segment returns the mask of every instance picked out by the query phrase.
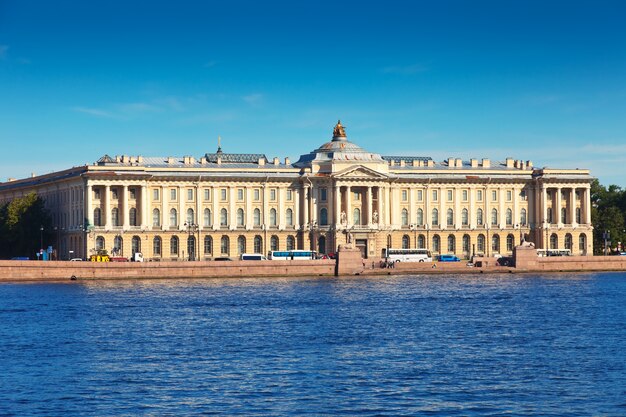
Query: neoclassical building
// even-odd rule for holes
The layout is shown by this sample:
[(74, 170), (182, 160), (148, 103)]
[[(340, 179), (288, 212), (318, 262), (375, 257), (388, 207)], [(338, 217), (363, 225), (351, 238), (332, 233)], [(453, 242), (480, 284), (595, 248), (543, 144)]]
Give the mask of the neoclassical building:
[(523, 239), (534, 242), (537, 248), (570, 249), (573, 254), (592, 254), (592, 231), (590, 203), (590, 174), (588, 170), (535, 168), (531, 162), (508, 158), (501, 162), (479, 159), (462, 160), (453, 157), (439, 163), (425, 156), (385, 156), (365, 150), (349, 140), (341, 123), (336, 123), (331, 140), (292, 163), (288, 158), (270, 160), (263, 154), (229, 154), (219, 149), (198, 158), (190, 156), (178, 157), (104, 156), (92, 165), (82, 166), (31, 178), (0, 183), (0, 204), (35, 191), (43, 198), (56, 226), (61, 258), (72, 256), (85, 258), (99, 249), (128, 258), (135, 252), (142, 252), (146, 260), (211, 259), (220, 256), (236, 257), (241, 253), (265, 253), (280, 249), (313, 249), (323, 253), (334, 252), (339, 244), (350, 242), (358, 247), (366, 258), (380, 257), (383, 248), (427, 248), (434, 254), (455, 254), (459, 256), (509, 254)]

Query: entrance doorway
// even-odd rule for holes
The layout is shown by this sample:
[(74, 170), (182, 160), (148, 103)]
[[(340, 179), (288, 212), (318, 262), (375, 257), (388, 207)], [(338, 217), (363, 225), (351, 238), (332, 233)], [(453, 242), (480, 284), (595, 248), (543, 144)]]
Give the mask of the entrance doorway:
[(356, 239), (356, 247), (360, 250), (362, 258), (367, 259), (368, 248), (368, 240), (366, 239)]

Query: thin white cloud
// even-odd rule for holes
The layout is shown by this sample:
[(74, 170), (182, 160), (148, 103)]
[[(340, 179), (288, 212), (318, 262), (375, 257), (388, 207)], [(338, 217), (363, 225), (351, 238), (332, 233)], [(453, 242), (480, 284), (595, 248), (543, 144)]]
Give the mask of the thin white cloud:
[(107, 111), (95, 108), (79, 107), (73, 107), (72, 110), (76, 112), (87, 114), (98, 117), (104, 117), (109, 118), (114, 117), (114, 115)]
[(163, 111), (160, 107), (149, 103), (141, 102), (135, 102), (133, 103), (124, 103), (119, 106), (120, 111), (124, 113), (151, 113)]
[(382, 68), (381, 72), (388, 74), (410, 75), (424, 72), (428, 71), (428, 68), (422, 64), (411, 64), (413, 65), (399, 66), (390, 66)]
[(2, 60), (6, 59), (7, 55), (8, 47), (7, 45), (0, 45), (0, 59)]
[(263, 99), (263, 95), (258, 93), (253, 93), (255, 94), (250, 94), (243, 97), (242, 98), (245, 102), (251, 105), (255, 105), (259, 104), (262, 100)]

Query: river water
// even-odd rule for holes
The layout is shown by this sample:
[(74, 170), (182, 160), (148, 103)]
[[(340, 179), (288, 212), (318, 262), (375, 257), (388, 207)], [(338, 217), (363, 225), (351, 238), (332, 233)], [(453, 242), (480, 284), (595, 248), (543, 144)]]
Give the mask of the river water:
[(233, 279), (0, 284), (0, 415), (90, 416), (183, 415), (275, 415), (579, 416), (626, 416), (626, 273), (603, 274), (418, 276), (398, 276), (345, 279)]

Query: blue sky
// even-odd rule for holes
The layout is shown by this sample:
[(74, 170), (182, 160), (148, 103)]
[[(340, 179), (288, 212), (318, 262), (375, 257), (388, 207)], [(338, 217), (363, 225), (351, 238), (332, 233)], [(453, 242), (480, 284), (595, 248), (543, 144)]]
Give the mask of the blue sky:
[(224, 152), (248, 152), (295, 159), (330, 139), (333, 125), (341, 118), (350, 140), (375, 153), (429, 156), (441, 161), (447, 157), (533, 160), (536, 166), (589, 169), (604, 184), (626, 184), (626, 1), (398, 1), (372, 2), (150, 1), (60, 1), (0, 0), (0, 181), (95, 162), (101, 155), (200, 156), (216, 149), (219, 134)]

